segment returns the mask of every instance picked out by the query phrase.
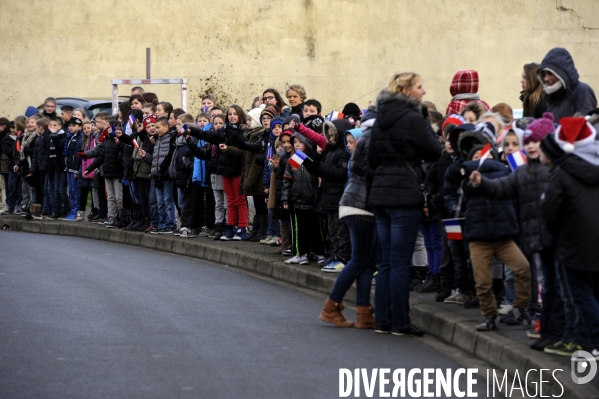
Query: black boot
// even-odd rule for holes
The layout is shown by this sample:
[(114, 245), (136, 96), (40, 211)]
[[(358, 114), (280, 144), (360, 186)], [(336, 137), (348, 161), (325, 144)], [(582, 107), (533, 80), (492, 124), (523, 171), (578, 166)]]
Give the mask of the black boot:
[(131, 212), (131, 222), (124, 228), (127, 230), (135, 230), (138, 226), (140, 217), (141, 205), (137, 204), (133, 204), (133, 208)]
[(130, 222), (130, 218), (131, 212), (129, 209), (123, 209), (118, 211), (115, 225), (119, 228), (123, 228), (127, 226)]
[(428, 269), (427, 267), (417, 266), (411, 266), (410, 269), (411, 280), (410, 287), (410, 292), (418, 289), (423, 285)]
[(492, 290), (494, 294), (496, 300), (497, 306), (497, 308), (500, 308), (504, 297), (505, 292), (503, 279), (493, 279)]
[(440, 290), (440, 275), (438, 274), (433, 275), (429, 274), (429, 278), (428, 282), (424, 285), (418, 290), (416, 290), (417, 292), (422, 293), (427, 293), (436, 292)]
[(257, 237), (259, 232), (259, 220), (260, 220), (258, 215), (254, 215), (253, 219), (252, 228), (249, 234), (249, 240), (253, 242), (255, 242), (255, 237)]
[(147, 218), (142, 218), (141, 217), (140, 222), (136, 230), (137, 231), (142, 233), (146, 231), (150, 225), (150, 220)]
[(263, 216), (258, 216), (257, 219), (257, 224), (258, 226), (257, 231), (255, 236), (250, 238), (251, 243), (252, 242), (258, 242), (263, 239), (266, 238), (266, 233), (268, 221), (268, 218)]

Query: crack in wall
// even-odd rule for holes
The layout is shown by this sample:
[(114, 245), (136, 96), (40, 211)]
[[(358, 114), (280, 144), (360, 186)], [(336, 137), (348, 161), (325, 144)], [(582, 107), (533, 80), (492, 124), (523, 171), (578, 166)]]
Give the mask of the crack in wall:
[(558, 11), (569, 12), (575, 15), (572, 16), (578, 17), (576, 18), (580, 19), (582, 28), (586, 30), (599, 30), (599, 28), (587, 27), (584, 23), (584, 18), (579, 16), (573, 8), (567, 8), (562, 5), (561, 6), (560, 0), (556, 0), (556, 8)]

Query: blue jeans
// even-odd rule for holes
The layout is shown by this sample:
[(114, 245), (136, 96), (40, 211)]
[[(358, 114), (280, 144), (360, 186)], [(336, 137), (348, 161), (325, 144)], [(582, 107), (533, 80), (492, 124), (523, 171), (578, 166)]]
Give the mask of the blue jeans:
[[(44, 187), (44, 191), (48, 191), (48, 204), (50, 213), (58, 213), (57, 198), (57, 193), (55, 188), (54, 179), (54, 173), (46, 175)], [(46, 206), (46, 200), (44, 203), (44, 209)]]
[(168, 229), (172, 230), (176, 227), (176, 223), (173, 217), (175, 213), (175, 208), (173, 192), (173, 182), (168, 180), (162, 181), (155, 181), (155, 190), (158, 209), (159, 219), (158, 227), (161, 229)]
[(268, 222), (267, 235), (279, 237), (281, 236), (280, 231), (280, 227), (279, 220), (273, 218), (274, 214), (274, 209), (268, 209)]
[(350, 234), (352, 252), (350, 261), (347, 263), (338, 276), (329, 298), (336, 303), (342, 302), (344, 296), (355, 280), (356, 283), (357, 293), (356, 305), (360, 306), (371, 306), (370, 297), (372, 278), (374, 272), (377, 264), (380, 252), (377, 233), (377, 227), (376, 223), (365, 221), (362, 217), (353, 215), (344, 218), (343, 220), (349, 228)]
[(376, 283), (375, 306), (375, 322), (377, 326), (384, 327), (390, 326), (394, 331), (411, 326), (409, 311), (409, 301), (410, 269), (416, 238), (422, 217), (422, 208), (401, 208), (373, 208), (377, 224), (377, 229), (381, 247), (381, 258)]
[(149, 199), (150, 221), (150, 225), (154, 227), (154, 228), (158, 227), (160, 222), (160, 218), (158, 210), (155, 179), (150, 179), (151, 181), (150, 186)]
[(581, 333), (580, 341), (572, 341), (586, 348), (594, 349), (599, 348), (599, 273), (593, 273), (576, 270), (570, 268), (564, 267), (566, 280), (572, 295), (572, 300), (576, 308), (577, 316), (575, 324), (575, 330), (580, 329)]
[(129, 188), (132, 200), (134, 204), (139, 205), (142, 203), (141, 200), (141, 183), (138, 181), (134, 180), (130, 180), (128, 181), (129, 185)]
[(19, 187), (19, 175), (13, 172), (4, 175), (5, 187), (6, 198), (5, 199), (8, 209), (13, 210), (15, 209), (17, 203)]
[(454, 263), (456, 288), (463, 294), (474, 294), (475, 292), (473, 273), (471, 265), (469, 263), (469, 256), (466, 249), (468, 245), (466, 241), (458, 241), (450, 240), (448, 243), (449, 249)]
[(583, 341), (582, 333), (581, 327), (576, 325), (577, 315), (577, 310), (573, 303), (572, 294), (565, 275), (565, 268), (556, 259), (556, 277), (559, 285), (561, 297), (564, 304), (564, 308), (565, 324), (563, 333), (561, 337), (560, 341), (566, 343)]
[(432, 222), (422, 223), (420, 227), (424, 240), (428, 261), (428, 273), (435, 275), (439, 274), (439, 271), (442, 254), (442, 242), (441, 231), (438, 221)]
[(67, 172), (67, 181), (69, 193), (69, 197), (71, 202), (71, 213), (76, 213), (79, 209), (79, 200), (80, 190), (78, 186), (78, 177), (76, 180), (75, 173)]
[(67, 193), (67, 181), (66, 172), (62, 171), (56, 171), (54, 177), (54, 184), (57, 201), (57, 205), (58, 213), (65, 213), (69, 208), (69, 201)]

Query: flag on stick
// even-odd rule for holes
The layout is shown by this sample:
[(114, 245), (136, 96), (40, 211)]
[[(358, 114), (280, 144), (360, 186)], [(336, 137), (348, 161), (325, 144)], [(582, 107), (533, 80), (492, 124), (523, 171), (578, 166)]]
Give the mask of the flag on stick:
[(294, 155), (289, 159), (288, 163), (295, 169), (299, 169), (299, 168), (307, 157), (303, 152), (298, 149), (296, 149)]
[(463, 240), (462, 231), (462, 227), (461, 225), (464, 219), (462, 218), (456, 218), (452, 219), (443, 219), (443, 222), (448, 240), (454, 240), (459, 241)]

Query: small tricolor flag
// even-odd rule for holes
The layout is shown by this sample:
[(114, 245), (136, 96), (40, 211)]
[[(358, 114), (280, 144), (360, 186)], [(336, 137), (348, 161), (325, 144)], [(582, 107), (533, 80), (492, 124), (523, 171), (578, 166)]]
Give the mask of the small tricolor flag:
[(136, 120), (133, 114), (131, 114), (133, 113), (129, 114), (129, 121), (131, 125), (131, 127), (134, 127), (136, 124)]
[(443, 219), (443, 222), (448, 240), (454, 240), (458, 241), (463, 240), (462, 231), (462, 226), (463, 218), (457, 218), (453, 219)]
[(506, 159), (512, 171), (514, 171), (520, 166), (527, 164), (527, 159), (526, 155), (523, 151), (519, 151), (512, 154), (507, 155)]
[(272, 159), (273, 155), (273, 150), (272, 146), (269, 145), (267, 151), (267, 159), (270, 160)]
[(479, 169), (486, 158), (490, 155), (491, 151), (491, 143), (487, 143), (482, 149), (481, 152), (481, 156), (479, 160), (479, 164), (477, 169)]
[(289, 164), (295, 169), (299, 169), (299, 168), (307, 157), (303, 152), (298, 149), (296, 149), (294, 154), (288, 161)]
[(134, 137), (132, 140), (132, 142), (133, 146), (138, 149), (139, 149), (139, 146), (137, 141)]
[(330, 121), (331, 121), (344, 118), (344, 114), (336, 111), (331, 111), (331, 113), (327, 115), (327, 119)]

